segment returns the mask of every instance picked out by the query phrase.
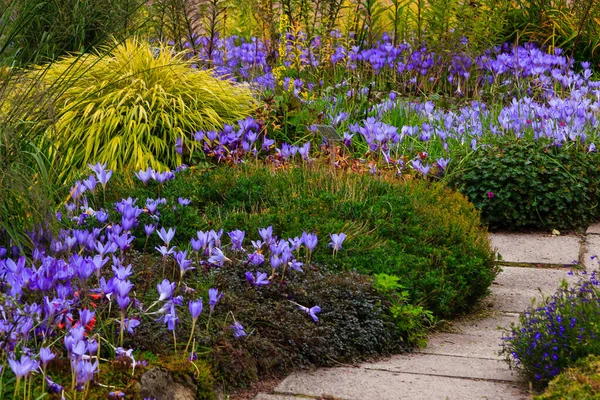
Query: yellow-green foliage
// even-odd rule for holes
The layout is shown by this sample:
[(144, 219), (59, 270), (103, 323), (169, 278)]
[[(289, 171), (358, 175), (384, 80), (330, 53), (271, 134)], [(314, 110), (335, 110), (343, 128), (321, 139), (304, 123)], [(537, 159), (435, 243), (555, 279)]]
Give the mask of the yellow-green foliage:
[(176, 53), (168, 48), (153, 48), (149, 43), (129, 39), (103, 55), (99, 53), (80, 57), (68, 57), (52, 64), (49, 68), (39, 67), (30, 72), (30, 78), (42, 83), (44, 88), (65, 84), (65, 88), (56, 99), (54, 115), (49, 115), (47, 136), (55, 145), (51, 158), (60, 161), (61, 171), (77, 170), (89, 163), (106, 162), (109, 168), (142, 169), (150, 166), (157, 169), (173, 168), (182, 161), (175, 148), (177, 138), (182, 138), (184, 146), (190, 154), (200, 145), (192, 138), (195, 131), (222, 127), (223, 123), (232, 123), (249, 115), (255, 105), (251, 91), (247, 88), (212, 76), (210, 72), (198, 70), (191, 67), (195, 60), (183, 52)]
[(534, 397), (537, 400), (549, 400), (572, 399), (585, 400), (600, 399), (600, 356), (595, 355), (591, 355), (578, 361), (574, 367), (567, 369), (551, 381), (547, 389), (543, 395)]

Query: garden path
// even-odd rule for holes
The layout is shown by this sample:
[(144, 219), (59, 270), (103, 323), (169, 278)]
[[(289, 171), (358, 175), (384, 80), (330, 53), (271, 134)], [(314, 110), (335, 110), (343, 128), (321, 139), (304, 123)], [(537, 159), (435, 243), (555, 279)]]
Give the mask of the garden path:
[(337, 400), (460, 399), (501, 399), (506, 400), (529, 399), (527, 385), (511, 370), (498, 354), (503, 330), (518, 320), (518, 314), (531, 304), (532, 297), (540, 298), (540, 290), (545, 294), (552, 294), (563, 278), (571, 279), (561, 267), (574, 261), (582, 262), (591, 268), (590, 255), (600, 254), (600, 223), (590, 227), (585, 235), (509, 234), (490, 234), (491, 245), (498, 249), (503, 269), (492, 286), (490, 296), (483, 300), (479, 310), (473, 314), (450, 323), (449, 328), (431, 335), (427, 347), (410, 354), (402, 354), (375, 362), (298, 372), (293, 373), (276, 386), (271, 393), (259, 393), (254, 400), (333, 399)]

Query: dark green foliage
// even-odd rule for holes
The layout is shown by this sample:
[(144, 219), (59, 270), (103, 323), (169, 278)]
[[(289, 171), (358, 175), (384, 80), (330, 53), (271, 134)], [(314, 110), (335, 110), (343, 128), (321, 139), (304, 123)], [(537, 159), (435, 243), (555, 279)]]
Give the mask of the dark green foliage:
[(566, 370), (549, 383), (548, 387), (544, 394), (535, 397), (536, 400), (559, 400), (564, 399), (595, 400), (600, 399), (600, 357), (596, 355), (591, 355), (587, 357), (577, 361), (574, 366)]
[[(217, 308), (216, 319), (228, 320), (219, 331), (215, 331), (213, 357), (219, 372), (226, 381), (241, 384), (269, 374), (286, 372), (298, 367), (334, 366), (340, 363), (355, 362), (372, 356), (394, 353), (412, 346), (396, 327), (386, 300), (373, 286), (371, 278), (351, 272), (332, 273), (323, 268), (305, 268), (304, 274), (293, 271), (287, 275), (281, 287), (276, 279), (268, 286), (257, 288), (250, 286), (243, 277), (245, 272), (254, 268), (237, 266), (235, 272), (230, 268), (221, 268), (214, 277), (214, 286), (224, 288), (226, 294)], [(248, 335), (242, 340), (235, 340), (229, 328), (232, 322), (231, 316), (227, 317), (229, 310), (235, 315), (236, 320), (243, 324)], [(318, 314), (319, 321), (315, 322), (292, 301), (307, 307), (319, 305), (323, 311)]]
[(557, 229), (585, 227), (600, 216), (598, 201), (600, 197), (600, 182), (597, 178), (600, 172), (600, 155), (596, 153), (587, 153), (578, 148), (574, 142), (561, 147), (556, 147), (544, 141), (518, 140), (505, 138), (490, 146), (481, 148), (464, 159), (459, 168), (450, 171), (449, 181), (452, 186), (459, 188), (482, 213), (482, 218), (492, 228), (519, 229), (528, 228)]
[[(439, 317), (447, 317), (469, 308), (486, 293), (497, 272), (485, 231), (480, 228), (478, 213), (462, 196), (439, 185), (431, 185), (421, 182), (406, 184), (387, 182), (366, 176), (339, 172), (335, 177), (329, 170), (298, 168), (275, 172), (265, 167), (227, 167), (207, 172), (187, 171), (161, 188), (161, 195), (167, 199), (166, 213), (176, 205), (178, 197), (189, 198), (193, 204), (178, 217), (176, 212), (161, 216), (161, 226), (177, 226), (176, 241), (186, 247), (196, 230), (223, 229), (227, 231), (238, 229), (248, 231), (247, 238), (258, 239), (257, 228), (271, 225), (280, 237), (300, 236), (303, 230), (314, 230), (320, 239), (313, 260), (318, 264), (329, 265), (340, 270), (354, 270), (366, 273), (385, 273), (398, 276), (401, 284), (409, 293), (410, 303), (422, 306)], [(349, 237), (335, 259), (328, 245), (329, 233), (345, 232)], [(138, 197), (145, 199), (147, 192)]]
[(136, 28), (138, 11), (145, 1), (139, 0), (0, 0), (0, 63), (10, 64), (14, 62), (22, 65), (45, 62), (70, 53), (88, 50), (107, 41), (112, 36), (121, 37), (132, 32)]

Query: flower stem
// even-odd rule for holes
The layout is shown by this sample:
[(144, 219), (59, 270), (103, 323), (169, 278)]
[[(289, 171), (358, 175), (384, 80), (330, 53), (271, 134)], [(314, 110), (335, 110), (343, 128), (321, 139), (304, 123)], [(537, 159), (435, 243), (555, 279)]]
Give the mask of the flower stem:
[(188, 349), (194, 335), (195, 328), (197, 320), (198, 319), (193, 319), (191, 331), (189, 339), (186, 345), (186, 347), (184, 351), (184, 354), (187, 353)]

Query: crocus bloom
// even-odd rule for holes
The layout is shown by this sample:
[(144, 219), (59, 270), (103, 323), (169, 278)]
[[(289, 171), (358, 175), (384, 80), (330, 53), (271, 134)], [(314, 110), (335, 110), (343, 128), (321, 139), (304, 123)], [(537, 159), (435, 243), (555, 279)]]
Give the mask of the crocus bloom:
[(56, 355), (47, 347), (42, 347), (44, 348), (40, 348), (39, 355), (40, 360), (42, 361), (42, 366), (45, 370), (48, 363), (48, 362), (55, 358)]
[(196, 320), (199, 316), (203, 308), (202, 299), (199, 299), (195, 301), (189, 301), (188, 306), (191, 315), (193, 320)]
[(305, 245), (310, 252), (312, 252), (316, 246), (318, 241), (317, 235), (313, 232), (314, 233), (309, 234), (304, 231), (302, 235), (302, 240)]
[(342, 233), (338, 234), (330, 234), (331, 240), (332, 240), (329, 244), (329, 246), (333, 248), (334, 252), (335, 253), (336, 253), (342, 248), (342, 244), (346, 238), (346, 234)]
[(242, 250), (243, 241), (245, 236), (245, 232), (238, 229), (228, 233), (232, 243), (232, 249), (235, 250)]
[(125, 319), (124, 322), (124, 330), (126, 330), (129, 334), (133, 334), (136, 327), (140, 325), (140, 321), (136, 319)]
[(239, 322), (235, 321), (231, 327), (233, 329), (233, 333), (235, 338), (239, 338), (245, 336), (246, 336), (246, 331), (245, 333), (244, 328)]
[(165, 279), (162, 282), (157, 285), (157, 289), (159, 294), (159, 301), (164, 301), (168, 299), (172, 296), (176, 286), (175, 282), (172, 283)]
[(153, 177), (154, 173), (154, 172), (149, 166), (146, 171), (140, 170), (141, 171), (135, 173), (135, 176), (145, 185), (147, 184), (149, 180)]
[(219, 294), (219, 290), (215, 288), (211, 288), (208, 292), (209, 298), (209, 302), (210, 310), (211, 314), (214, 310), (214, 308), (217, 303), (223, 295), (223, 293)]
[(174, 237), (176, 230), (177, 229), (169, 228), (167, 232), (162, 226), (161, 229), (157, 232), (159, 237), (162, 239), (165, 244), (166, 247), (168, 247), (171, 241)]
[(221, 266), (223, 265), (224, 261), (230, 261), (219, 248), (214, 248), (212, 251), (211, 255), (208, 260), (209, 263)]
[(157, 226), (158, 225), (149, 224), (151, 225), (144, 225), (144, 230), (147, 237), (149, 237), (155, 230)]
[(246, 279), (252, 284), (256, 286), (262, 286), (267, 285), (270, 283), (267, 277), (267, 274), (258, 272), (256, 274), (256, 279), (254, 276), (249, 270), (245, 275)]
[(25, 355), (21, 355), (20, 361), (13, 359), (9, 358), (9, 364), (11, 369), (19, 379), (28, 375), (33, 371), (37, 369), (40, 363), (36, 361)]
[(179, 197), (178, 199), (178, 203), (183, 206), (187, 206), (187, 205), (191, 204), (191, 200), (190, 200), (186, 198)]
[(309, 308), (299, 305), (299, 308), (303, 311), (309, 314), (313, 319), (316, 323), (318, 321), (318, 317), (315, 315), (321, 311), (321, 308), (318, 306), (316, 306)]

